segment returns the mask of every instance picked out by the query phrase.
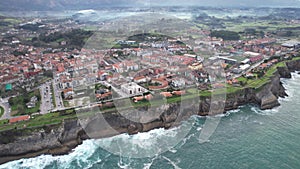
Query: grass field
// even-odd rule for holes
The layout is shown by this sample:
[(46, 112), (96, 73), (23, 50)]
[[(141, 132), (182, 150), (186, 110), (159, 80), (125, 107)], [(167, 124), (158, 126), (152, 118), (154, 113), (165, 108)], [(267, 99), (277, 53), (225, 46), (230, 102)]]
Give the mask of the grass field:
[[(19, 122), (14, 124), (8, 124), (8, 120), (0, 120), (0, 131), (12, 129), (18, 129), (26, 127), (27, 128), (34, 128), (51, 124), (58, 124), (62, 123), (66, 119), (73, 119), (79, 117), (85, 117), (93, 115), (96, 113), (107, 113), (114, 112), (122, 110), (125, 110), (129, 108), (136, 108), (148, 106), (158, 106), (162, 104), (162, 100), (151, 101), (151, 103), (145, 100), (134, 104), (131, 100), (126, 100), (128, 101), (124, 101), (125, 105), (122, 107), (114, 108), (116, 107), (102, 108), (95, 112), (91, 111), (89, 112), (85, 112), (81, 114), (77, 114), (76, 111), (71, 110), (66, 110), (67, 114), (63, 115), (58, 112), (51, 113), (44, 115), (38, 115), (32, 116), (32, 118), (28, 121)], [(212, 95), (218, 95), (235, 93), (245, 88), (250, 87), (256, 89), (260, 88), (269, 82), (276, 71), (277, 67), (281, 67), (286, 66), (285, 61), (273, 65), (270, 69), (268, 69), (263, 78), (257, 79), (249, 79), (241, 77), (237, 79), (246, 83), (245, 87), (236, 87), (226, 84), (226, 88), (216, 89), (212, 92), (211, 90), (201, 91), (194, 88), (187, 90), (187, 94), (182, 96), (175, 96), (165, 99), (165, 103), (174, 103), (190, 99), (202, 97), (208, 97)], [(300, 57), (292, 59), (295, 60), (299, 60)]]
[(225, 22), (226, 29), (232, 31), (234, 31), (238, 32), (243, 31), (247, 28), (252, 28), (260, 30), (274, 31), (279, 29), (286, 28), (292, 28), (299, 27), (299, 25), (295, 24), (287, 24), (283, 22), (281, 23), (274, 23), (270, 21), (260, 21), (254, 22), (255, 21), (251, 22), (245, 22), (237, 24), (238, 23), (229, 22)]
[[(24, 97), (24, 95), (20, 95), (12, 98), (10, 98), (10, 103), (11, 109), (15, 116), (27, 114), (30, 114), (38, 112), (40, 110), (40, 106), (41, 102), (40, 99), (39, 99), (34, 108), (27, 108), (26, 104), (26, 100), (31, 100), (30, 99), (31, 97), (36, 96), (39, 98), (41, 98), (39, 90), (38, 89), (34, 91), (29, 93)], [(26, 96), (26, 99), (25, 98)]]
[(267, 70), (265, 74), (262, 78), (249, 79), (242, 77), (238, 77), (240, 78), (236, 79), (245, 84), (246, 84), (246, 88), (247, 87), (258, 89), (260, 88), (271, 81), (271, 78), (277, 70), (277, 67), (284, 67), (286, 66), (285, 61), (282, 62), (280, 62), (274, 65)]
[(300, 57), (296, 57), (291, 60), (300, 60)]
[[(68, 116), (60, 116), (59, 113), (48, 113), (50, 114), (34, 116), (28, 121), (24, 121), (12, 124), (7, 125), (3, 125), (8, 123), (5, 121), (1, 122), (0, 120), (0, 131), (2, 131), (12, 129), (17, 129), (24, 128), (25, 125), (26, 127), (26, 128), (43, 126), (49, 124), (56, 124), (61, 123), (63, 119), (68, 118)], [(2, 126), (1, 124), (2, 122)]]
[(13, 18), (6, 18), (2, 20), (5, 22), (9, 22), (13, 24), (17, 24), (22, 22), (21, 21), (17, 19)]
[(70, 105), (69, 101), (63, 100), (63, 103), (64, 107), (70, 107)]
[(56, 98), (55, 97), (53, 84), (49, 85), (51, 86), (52, 100), (52, 103), (55, 109), (56, 106), (56, 102), (55, 100)]
[(4, 113), (4, 108), (0, 106), (0, 119)]

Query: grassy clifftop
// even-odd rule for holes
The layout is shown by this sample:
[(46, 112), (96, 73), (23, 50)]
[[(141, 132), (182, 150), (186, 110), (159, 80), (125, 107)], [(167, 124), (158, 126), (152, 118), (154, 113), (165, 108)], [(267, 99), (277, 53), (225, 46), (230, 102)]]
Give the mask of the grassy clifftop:
[[(166, 99), (166, 103), (174, 103), (182, 101), (180, 100), (185, 100), (192, 99), (197, 97), (204, 98), (210, 97), (213, 93), (214, 95), (223, 94), (234, 94), (239, 92), (247, 88), (250, 88), (258, 90), (267, 84), (270, 83), (272, 78), (277, 71), (277, 67), (286, 67), (286, 62), (289, 62), (291, 60), (286, 60), (288, 61), (283, 61), (276, 64), (272, 66), (267, 70), (266, 70), (265, 74), (262, 78), (256, 79), (252, 79), (240, 78), (239, 80), (244, 81), (244, 86), (237, 87), (227, 84), (225, 88), (217, 89), (213, 91), (205, 90), (207, 91), (202, 91), (194, 89), (188, 90), (186, 95), (180, 96), (174, 96)], [(8, 124), (8, 120), (4, 120), (0, 121), (0, 131), (15, 129), (30, 128), (34, 128), (54, 124), (59, 124), (63, 122), (63, 120), (76, 118), (79, 116), (76, 113), (75, 109), (70, 108), (70, 109), (62, 111), (55, 112), (44, 115), (36, 115), (32, 116), (30, 120), (16, 123), (12, 124)], [(100, 109), (102, 113), (109, 113), (116, 112), (121, 109), (127, 109), (132, 108), (131, 105), (132, 105), (136, 108), (151, 106), (158, 106), (162, 104), (160, 100), (151, 102), (145, 101), (137, 103), (127, 104), (123, 104), (126, 106), (117, 109), (113, 107), (104, 108), (98, 109), (100, 108), (92, 109), (86, 109), (85, 113), (81, 113), (80, 116), (89, 116), (98, 113)], [(300, 56), (296, 58), (293, 58), (293, 60), (300, 60)]]

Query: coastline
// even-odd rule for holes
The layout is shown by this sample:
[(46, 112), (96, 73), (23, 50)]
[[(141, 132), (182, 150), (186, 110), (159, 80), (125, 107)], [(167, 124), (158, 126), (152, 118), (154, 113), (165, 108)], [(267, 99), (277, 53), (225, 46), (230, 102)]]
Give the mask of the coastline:
[[(41, 128), (33, 129), (26, 129), (6, 131), (0, 133), (0, 137), (5, 139), (1, 139), (0, 144), (0, 164), (19, 159), (33, 157), (44, 154), (60, 155), (69, 153), (73, 148), (82, 143), (83, 140), (89, 139), (77, 119), (63, 121), (63, 124), (45, 126)], [(131, 122), (120, 115), (116, 113), (110, 114), (105, 114), (105, 118), (114, 129), (120, 133), (125, 133), (134, 134), (140, 132), (145, 132), (157, 128), (169, 128), (177, 123), (177, 122), (185, 120), (192, 115), (197, 115), (204, 116), (208, 115), (209, 109), (211, 105), (209, 97), (201, 98), (200, 106), (199, 103), (191, 102), (190, 106), (184, 108), (184, 114), (178, 114), (178, 107), (180, 107), (180, 103), (170, 103), (170, 104), (157, 107), (155, 111), (161, 111), (164, 113), (159, 113), (151, 122), (143, 124)], [(247, 104), (254, 104), (263, 109), (271, 109), (280, 105), (278, 101), (278, 97), (286, 97), (287, 95), (284, 88), (279, 78), (291, 78), (291, 72), (300, 70), (300, 60), (287, 61), (286, 67), (278, 67), (270, 82), (259, 89), (246, 88), (241, 91), (232, 94), (228, 94), (225, 105), (225, 112), (227, 111), (236, 109), (240, 106)], [(107, 129), (103, 129), (94, 136), (100, 138), (109, 137), (116, 134)], [(146, 106), (140, 109), (147, 109)], [(97, 117), (91, 120), (98, 120)], [(91, 128), (96, 126), (86, 126)], [(211, 103), (215, 105), (219, 103)], [(199, 108), (197, 111), (194, 109)]]

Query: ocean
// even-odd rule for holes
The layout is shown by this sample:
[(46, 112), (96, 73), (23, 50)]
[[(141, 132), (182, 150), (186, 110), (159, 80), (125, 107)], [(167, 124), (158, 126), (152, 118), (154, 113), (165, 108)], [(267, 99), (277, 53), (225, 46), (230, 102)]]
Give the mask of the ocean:
[(162, 139), (172, 137), (180, 127), (169, 130), (162, 129), (158, 129), (145, 133), (141, 133), (131, 136), (124, 134), (110, 138), (95, 140), (86, 140), (69, 154), (60, 156), (42, 155), (34, 158), (17, 160), (0, 165), (0, 169), (29, 169), (34, 168), (38, 169), (42, 168), (49, 169), (76, 169), (80, 168), (89, 169), (112, 169), (116, 168), (133, 169), (192, 169), (213, 168), (218, 169), (223, 168), (227, 169), (246, 168), (264, 169), (269, 168), (275, 169), (292, 168), (300, 168), (300, 84), (300, 75), (293, 73), (292, 79), (281, 79), (287, 91), (289, 97), (280, 99), (281, 106), (275, 108), (271, 110), (261, 110), (253, 105), (245, 105), (236, 110), (230, 111), (223, 115), (217, 128), (207, 142), (199, 143), (199, 135), (201, 132), (206, 118), (194, 116), (182, 125), (192, 125), (190, 132), (176, 146), (161, 154), (157, 154), (151, 157), (141, 158), (131, 158), (131, 157), (113, 154), (98, 145), (105, 145), (109, 146), (114, 142), (125, 141), (128, 147), (128, 151), (136, 151), (144, 153), (153, 151)]

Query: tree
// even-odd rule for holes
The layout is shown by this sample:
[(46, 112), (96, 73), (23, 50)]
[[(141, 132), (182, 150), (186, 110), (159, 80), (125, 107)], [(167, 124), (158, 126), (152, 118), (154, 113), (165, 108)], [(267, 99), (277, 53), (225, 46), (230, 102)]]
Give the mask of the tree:
[(48, 70), (44, 72), (44, 76), (51, 78), (53, 78), (53, 71), (49, 70)]
[(25, 104), (29, 102), (30, 100), (29, 96), (28, 95), (24, 95), (23, 102)]
[(254, 35), (256, 34), (256, 29), (252, 28), (247, 28), (243, 31), (247, 34)]
[(222, 38), (224, 40), (238, 40), (240, 39), (240, 35), (237, 32), (224, 30), (219, 30), (221, 31), (212, 31), (210, 35), (212, 37)]
[(20, 105), (17, 105), (17, 109), (18, 113), (24, 115), (25, 113), (25, 109), (23, 105), (22, 104), (18, 104)]
[(11, 98), (9, 98), (8, 103), (9, 101), (9, 105), (13, 105), (14, 104), (14, 100), (11, 96)]

